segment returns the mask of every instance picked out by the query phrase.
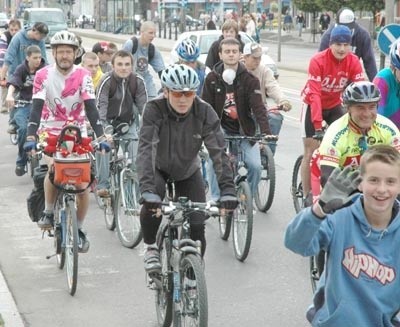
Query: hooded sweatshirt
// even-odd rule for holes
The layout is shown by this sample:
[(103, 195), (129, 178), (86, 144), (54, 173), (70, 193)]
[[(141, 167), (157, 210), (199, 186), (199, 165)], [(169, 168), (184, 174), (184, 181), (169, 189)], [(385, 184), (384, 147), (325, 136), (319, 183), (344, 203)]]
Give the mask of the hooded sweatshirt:
[[(334, 327), (379, 327), (400, 326), (400, 323), (395, 316), (400, 309), (400, 275), (400, 257), (399, 253), (400, 241), (400, 215), (398, 210), (391, 223), (383, 230), (377, 230), (370, 225), (365, 216), (361, 197), (350, 206), (337, 211), (323, 220), (317, 218), (312, 212), (311, 207), (301, 211), (292, 221), (287, 228), (285, 236), (285, 246), (291, 250), (304, 256), (316, 255), (321, 249), (327, 253), (327, 260), (324, 274), (321, 279), (314, 297), (314, 304), (310, 307), (307, 317), (313, 326)], [(400, 203), (396, 202), (394, 207), (398, 208)]]

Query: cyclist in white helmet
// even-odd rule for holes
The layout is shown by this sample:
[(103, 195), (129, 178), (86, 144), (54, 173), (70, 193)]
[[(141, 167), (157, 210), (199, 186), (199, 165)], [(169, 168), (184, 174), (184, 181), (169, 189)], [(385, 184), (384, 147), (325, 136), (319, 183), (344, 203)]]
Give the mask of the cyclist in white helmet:
[(201, 95), (205, 77), (205, 72), (206, 66), (199, 61), (198, 59), (200, 55), (200, 49), (198, 45), (192, 40), (186, 37), (178, 46), (176, 50), (179, 57), (179, 63), (187, 65), (195, 70), (198, 76), (200, 83), (197, 89), (197, 95)]
[[(214, 165), (221, 191), (221, 206), (229, 210), (235, 209), (237, 204), (232, 172), (227, 155), (224, 151), (224, 138), (221, 131), (218, 117), (211, 106), (196, 96), (196, 90), (199, 84), (198, 76), (193, 69), (185, 65), (176, 64), (165, 69), (161, 75), (161, 81), (163, 88), (163, 96), (150, 101), (146, 105), (143, 115), (143, 122), (140, 132), (138, 153), (136, 162), (139, 180), (142, 206), (140, 217), (144, 242), (147, 247), (145, 254), (145, 270), (149, 273), (156, 272), (161, 269), (158, 250), (155, 243), (157, 230), (161, 222), (160, 218), (155, 216), (154, 212), (161, 207), (161, 202), (164, 197), (166, 181), (173, 180), (175, 184), (175, 190), (176, 196), (187, 196), (191, 201), (206, 202), (205, 192), (198, 153), (203, 142), (207, 148)], [(204, 218), (203, 213), (193, 213), (190, 221), (192, 240), (201, 240), (203, 256), (206, 248)]]
[[(83, 136), (86, 136), (86, 129), (85, 118), (88, 119), (97, 137), (103, 135), (103, 130), (95, 104), (95, 94), (92, 79), (89, 71), (82, 67), (74, 65), (79, 45), (78, 41), (73, 33), (66, 31), (56, 32), (50, 42), (55, 63), (44, 67), (36, 73), (33, 86), (32, 107), (27, 132), (27, 139), (24, 146), (25, 151), (31, 151), (35, 149), (37, 140), (43, 139), (49, 135), (58, 135), (63, 127), (69, 123), (73, 123), (79, 127)], [(45, 209), (41, 218), (38, 222), (38, 226), (43, 229), (52, 229), (54, 221), (54, 205), (57, 194), (56, 189), (47, 175), (44, 182), (45, 198)], [(82, 227), (89, 205), (89, 194), (87, 190), (77, 195), (77, 215), (80, 241), (79, 246), (80, 252), (87, 252), (89, 248), (89, 242)], [(53, 158), (49, 156), (44, 156), (49, 168), (53, 162)], [(110, 148), (108, 143), (104, 142), (99, 147), (109, 152)]]

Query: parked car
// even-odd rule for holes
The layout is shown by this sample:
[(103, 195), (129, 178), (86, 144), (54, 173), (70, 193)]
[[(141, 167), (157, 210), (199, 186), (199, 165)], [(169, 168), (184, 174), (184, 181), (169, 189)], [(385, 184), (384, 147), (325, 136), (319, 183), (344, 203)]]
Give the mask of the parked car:
[(88, 27), (94, 28), (95, 26), (95, 20), (92, 15), (88, 15), (82, 14), (75, 20), (75, 24), (77, 28), (81, 28)]
[(9, 21), (8, 17), (6, 13), (2, 13), (1, 11), (0, 16), (0, 28), (8, 28), (8, 25)]
[[(176, 63), (179, 58), (176, 50), (182, 40), (188, 38), (192, 39), (200, 48), (200, 52), (199, 61), (205, 64), (206, 58), (210, 48), (214, 41), (215, 41), (219, 38), (221, 34), (221, 30), (202, 30), (200, 31), (191, 31), (180, 34), (171, 51), (170, 58), (170, 63)], [(268, 47), (263, 47), (263, 53), (261, 62), (266, 64), (273, 72), (276, 79), (278, 79), (279, 75), (278, 68), (276, 64), (272, 58), (267, 55)], [(252, 37), (245, 33), (240, 31), (240, 35), (242, 40), (245, 44), (249, 42), (256, 42)]]
[[(202, 25), (201, 21), (197, 19), (195, 19), (191, 16), (190, 15), (186, 15), (186, 26), (194, 27), (198, 26), (197, 27)], [(175, 16), (171, 16), (165, 21), (168, 23), (174, 24), (176, 25), (180, 23), (180, 16), (173, 15)]]

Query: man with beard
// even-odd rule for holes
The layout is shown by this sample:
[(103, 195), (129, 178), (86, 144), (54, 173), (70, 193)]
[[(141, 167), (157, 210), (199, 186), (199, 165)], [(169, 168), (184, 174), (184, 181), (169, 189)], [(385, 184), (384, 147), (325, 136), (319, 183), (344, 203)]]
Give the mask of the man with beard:
[[(101, 137), (104, 133), (95, 104), (95, 94), (92, 79), (88, 70), (82, 67), (73, 64), (78, 51), (79, 43), (74, 34), (67, 31), (62, 31), (55, 34), (51, 40), (52, 53), (55, 63), (43, 68), (36, 73), (33, 86), (32, 109), (28, 125), (27, 139), (23, 148), (27, 151), (35, 151), (37, 139), (41, 140), (50, 135), (58, 135), (64, 126), (72, 122), (81, 129), (82, 136), (86, 136), (86, 118), (88, 119), (97, 137)], [(42, 229), (52, 229), (54, 222), (54, 204), (56, 200), (57, 192), (55, 187), (50, 180), (47, 173), (44, 183), (45, 199), (45, 209), (41, 218), (38, 222), (38, 226)], [(81, 193), (77, 193), (77, 213), (79, 233), (79, 252), (87, 252), (89, 248), (89, 242), (82, 227), (89, 205), (89, 197), (88, 188)], [(110, 151), (110, 147), (107, 142), (101, 142), (98, 150)], [(46, 162), (50, 169), (53, 163), (53, 158), (45, 155)], [(82, 183), (79, 188), (86, 188), (88, 184)]]

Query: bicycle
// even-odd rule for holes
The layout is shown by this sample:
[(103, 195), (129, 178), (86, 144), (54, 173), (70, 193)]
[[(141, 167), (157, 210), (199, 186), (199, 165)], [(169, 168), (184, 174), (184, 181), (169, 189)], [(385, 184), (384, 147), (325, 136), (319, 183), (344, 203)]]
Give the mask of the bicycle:
[[(48, 230), (49, 236), (54, 236), (54, 242), (55, 254), (46, 256), (47, 260), (56, 255), (58, 268), (63, 269), (66, 262), (66, 272), (68, 289), (71, 296), (76, 293), (78, 278), (78, 266), (79, 238), (76, 203), (76, 194), (84, 192), (89, 186), (83, 189), (79, 188), (80, 185), (90, 184), (94, 177), (91, 173), (91, 158), (89, 154), (80, 154), (72, 153), (65, 157), (57, 150), (54, 154), (54, 163), (49, 175), (51, 181), (58, 191), (57, 199), (55, 204), (54, 213), (54, 226), (53, 230)], [(58, 139), (58, 146), (60, 145), (66, 132), (70, 133), (74, 132), (78, 143), (82, 140), (79, 127), (72, 125), (67, 125), (62, 130)]]
[[(263, 136), (230, 136), (226, 135), (225, 138), (228, 142), (228, 152), (230, 156), (233, 173), (236, 192), (239, 203), (237, 209), (231, 214), (226, 214), (222, 213), (219, 217), (219, 229), (220, 237), (224, 240), (228, 240), (231, 229), (234, 237), (232, 238), (235, 256), (238, 260), (243, 262), (247, 257), (249, 252), (252, 238), (253, 218), (253, 196), (247, 178), (247, 169), (245, 165), (243, 153), (240, 146), (240, 142), (244, 140), (255, 141), (261, 141), (267, 138)], [(259, 183), (264, 183), (268, 178), (268, 173), (261, 178)], [(277, 140), (276, 136), (270, 136), (269, 140)], [(263, 170), (269, 168), (269, 160), (267, 165), (263, 166)], [(259, 190), (257, 197), (261, 197)], [(270, 164), (272, 168), (273, 158)]]
[(124, 141), (127, 148), (132, 141), (137, 141), (137, 138), (124, 139), (121, 137), (129, 131), (129, 125), (125, 123), (121, 123), (115, 129), (115, 133), (113, 136), (114, 145), (113, 154), (113, 158), (110, 163), (110, 179), (111, 185), (110, 192), (110, 196), (103, 199), (106, 224), (107, 228), (111, 230), (116, 229), (119, 240), (124, 247), (133, 248), (139, 244), (142, 238), (140, 223), (139, 185), (136, 171), (131, 168), (132, 164), (132, 160), (129, 156), (129, 152), (120, 153), (120, 143)]
[(158, 326), (169, 327), (173, 321), (173, 326), (195, 326), (204, 327), (208, 326), (208, 307), (207, 290), (201, 253), (201, 242), (190, 239), (190, 212), (201, 211), (210, 216), (218, 215), (218, 206), (214, 203), (204, 203), (192, 202), (186, 197), (179, 197), (177, 202), (163, 202), (162, 213), (164, 219), (157, 232), (156, 243), (160, 252), (161, 272), (148, 274), (147, 277), (148, 287), (156, 292), (156, 307)]
[[(306, 196), (303, 190), (300, 172), (300, 168), (303, 160), (303, 155), (299, 155), (295, 162), (292, 175), (291, 193), (294, 207), (297, 214), (304, 206)], [(314, 256), (309, 257), (309, 267), (311, 284), (313, 292), (315, 292), (319, 280), (324, 268), (325, 260), (325, 253), (326, 252), (322, 251)], [(317, 140), (322, 141), (321, 137), (317, 138)], [(326, 130), (327, 126), (325, 126), (324, 131)]]

